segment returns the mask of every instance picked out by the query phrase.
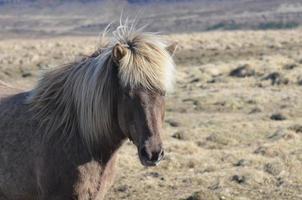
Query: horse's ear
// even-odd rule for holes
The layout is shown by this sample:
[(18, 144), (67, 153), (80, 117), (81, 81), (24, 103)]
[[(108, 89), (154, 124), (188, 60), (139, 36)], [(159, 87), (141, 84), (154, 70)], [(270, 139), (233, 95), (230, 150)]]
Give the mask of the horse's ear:
[(112, 56), (115, 62), (118, 62), (126, 55), (127, 51), (122, 45), (118, 44), (116, 44), (113, 48), (112, 52)]
[(173, 42), (173, 43), (166, 47), (166, 49), (170, 54), (172, 57), (177, 49), (178, 43), (177, 42)]

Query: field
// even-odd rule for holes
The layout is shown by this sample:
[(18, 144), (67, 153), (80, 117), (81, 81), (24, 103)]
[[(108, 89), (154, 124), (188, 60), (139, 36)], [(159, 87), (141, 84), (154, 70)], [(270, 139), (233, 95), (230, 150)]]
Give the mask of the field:
[(212, 30), (233, 30), (284, 29), (295, 28), (302, 25), (302, 4), (300, 0), (209, 0), (128, 0), (128, 2), (159, 1), (163, 2), (159, 4), (154, 3), (144, 4), (127, 3), (127, 0), (86, 0), (34, 0), (39, 3), (34, 4), (26, 3), (33, 0), (1, 0), (15, 3), (1, 6), (0, 0), (0, 41), (2, 36), (16, 37), (25, 36), (30, 37), (41, 36), (64, 35), (88, 35), (95, 36), (110, 23), (119, 21), (122, 12), (124, 16), (132, 18), (138, 17), (143, 24), (148, 24), (147, 30), (150, 31), (169, 33), (198, 32)]
[[(179, 200), (183, 199), (192, 200), (239, 200), (270, 199), (295, 200), (302, 199), (302, 99), (302, 30), (297, 30), (212, 32), (183, 34), (174, 34), (167, 36), (170, 40), (179, 42), (179, 47), (175, 57), (177, 68), (175, 90), (167, 96), (166, 118), (163, 136), (166, 152), (165, 158), (157, 168), (145, 168), (139, 162), (136, 149), (130, 142), (126, 142), (120, 150), (115, 184), (109, 192), (106, 199), (115, 200), (123, 199), (136, 200)], [(38, 39), (6, 39), (0, 41), (0, 79), (18, 88), (27, 89), (33, 87), (39, 76), (44, 71), (79, 58), (92, 52), (97, 47), (97, 37), (81, 36), (62, 36)]]

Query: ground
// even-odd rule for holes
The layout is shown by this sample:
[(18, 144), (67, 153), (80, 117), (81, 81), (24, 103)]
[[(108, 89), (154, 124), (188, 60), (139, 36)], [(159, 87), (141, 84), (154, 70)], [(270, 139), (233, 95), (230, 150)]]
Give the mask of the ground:
[[(110, 189), (106, 199), (115, 200), (121, 199), (138, 200), (178, 200), (182, 199), (201, 200), (224, 199), (228, 200), (269, 199), (295, 200), (302, 199), (302, 91), (302, 29), (281, 31), (243, 31), (182, 34), (166, 36), (172, 41), (177, 41), (179, 45), (175, 58), (177, 66), (175, 90), (167, 95), (166, 117), (163, 136), (166, 153), (165, 158), (158, 167), (146, 168), (140, 164), (136, 149), (130, 142), (126, 142), (120, 150), (115, 185)], [(97, 37), (61, 37), (34, 39), (10, 39), (0, 41), (0, 80), (19, 88), (27, 89), (33, 86), (43, 71), (79, 58), (92, 52), (97, 45)]]

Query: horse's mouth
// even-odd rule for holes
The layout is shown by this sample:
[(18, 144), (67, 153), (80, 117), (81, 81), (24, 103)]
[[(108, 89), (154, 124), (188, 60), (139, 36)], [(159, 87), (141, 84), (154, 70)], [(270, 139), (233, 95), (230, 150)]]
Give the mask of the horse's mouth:
[(161, 160), (154, 162), (152, 162), (145, 159), (140, 156), (139, 157), (140, 161), (143, 166), (148, 167), (154, 167), (158, 165), (159, 165), (160, 161)]

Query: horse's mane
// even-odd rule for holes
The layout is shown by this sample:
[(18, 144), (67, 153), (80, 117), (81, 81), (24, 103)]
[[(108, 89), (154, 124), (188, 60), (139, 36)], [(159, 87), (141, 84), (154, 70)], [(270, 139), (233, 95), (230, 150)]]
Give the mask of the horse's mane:
[[(132, 25), (122, 24), (111, 32), (111, 36), (105, 35), (102, 38), (102, 43), (99, 49), (90, 56), (84, 58), (80, 61), (69, 64), (49, 72), (44, 75), (37, 85), (32, 91), (28, 100), (35, 112), (37, 118), (45, 128), (49, 136), (59, 131), (68, 135), (74, 132), (79, 132), (84, 140), (89, 146), (99, 144), (101, 138), (106, 137), (110, 138), (113, 125), (113, 112), (116, 93), (119, 86), (126, 87), (144, 87), (148, 89), (169, 90), (172, 85), (172, 77), (174, 65), (171, 57), (166, 49), (167, 44), (158, 34), (144, 33), (140, 30), (135, 30)], [(117, 65), (112, 56), (113, 47), (118, 44), (122, 45), (127, 52)]]

